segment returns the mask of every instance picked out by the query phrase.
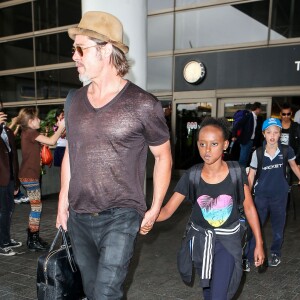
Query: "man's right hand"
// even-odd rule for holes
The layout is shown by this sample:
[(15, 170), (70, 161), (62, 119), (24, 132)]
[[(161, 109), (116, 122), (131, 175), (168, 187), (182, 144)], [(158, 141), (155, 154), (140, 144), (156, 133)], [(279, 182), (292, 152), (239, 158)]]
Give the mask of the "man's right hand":
[(56, 228), (59, 228), (61, 225), (66, 232), (67, 230), (67, 221), (69, 217), (69, 214), (68, 210), (64, 210), (66, 211), (58, 211), (56, 222)]

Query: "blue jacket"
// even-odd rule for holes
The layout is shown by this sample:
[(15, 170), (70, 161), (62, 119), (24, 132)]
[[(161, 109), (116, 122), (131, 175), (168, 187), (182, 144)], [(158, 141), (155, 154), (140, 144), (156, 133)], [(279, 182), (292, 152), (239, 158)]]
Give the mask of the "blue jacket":
[[(246, 114), (242, 120), (240, 120), (233, 129), (232, 131), (232, 135), (233, 137), (237, 137), (240, 144), (247, 144), (251, 138), (253, 132), (254, 124), (254, 117), (252, 112)], [(237, 133), (240, 129), (241, 133), (239, 136), (237, 136)]]

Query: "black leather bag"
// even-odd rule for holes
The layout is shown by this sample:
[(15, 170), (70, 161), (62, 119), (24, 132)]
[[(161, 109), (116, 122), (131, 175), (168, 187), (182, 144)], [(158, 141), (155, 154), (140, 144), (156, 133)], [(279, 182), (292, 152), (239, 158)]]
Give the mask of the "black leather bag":
[[(38, 300), (75, 300), (82, 299), (84, 296), (80, 273), (75, 263), (70, 242), (69, 241), (68, 234), (60, 226), (48, 253), (43, 255), (38, 258), (37, 275), (37, 292)], [(61, 246), (57, 249), (54, 248), (60, 235), (62, 236)]]

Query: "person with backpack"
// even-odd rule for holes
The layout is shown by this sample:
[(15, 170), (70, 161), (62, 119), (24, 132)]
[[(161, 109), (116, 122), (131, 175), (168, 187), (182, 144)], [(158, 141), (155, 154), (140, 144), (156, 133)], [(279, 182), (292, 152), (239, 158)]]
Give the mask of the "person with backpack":
[[(289, 103), (284, 103), (281, 108), (280, 115), (282, 126), (281, 136), (280, 138), (281, 144), (288, 145), (292, 147), (295, 153), (296, 157), (295, 161), (299, 168), (300, 166), (300, 125), (292, 120), (292, 115), (293, 115), (291, 107)], [(294, 174), (289, 168), (288, 176), (290, 184), (295, 182), (297, 179)]]
[[(178, 266), (182, 279), (186, 282), (191, 282), (193, 263), (201, 279), (203, 290), (204, 299), (232, 299), (238, 288), (242, 275), (242, 255), (240, 213), (242, 207), (256, 238), (255, 262), (256, 266), (262, 265), (264, 258), (263, 245), (258, 216), (249, 189), (245, 170), (236, 162), (225, 162), (222, 158), (223, 151), (227, 149), (230, 132), (225, 119), (205, 118), (199, 130), (197, 143), (199, 152), (204, 163), (195, 165), (184, 173), (175, 188), (174, 193), (166, 205), (162, 208), (156, 221), (163, 221), (170, 218), (185, 198), (192, 203), (192, 212), (186, 230), (185, 237), (178, 255)], [(144, 232), (152, 228), (144, 229)]]
[[(264, 145), (253, 153), (248, 176), (249, 186), (253, 191), (255, 196), (254, 200), (261, 224), (263, 227), (270, 213), (270, 218), (273, 238), (270, 250), (270, 257), (268, 262), (268, 266), (275, 267), (281, 263), (281, 248), (283, 243), (284, 229), (286, 218), (286, 210), (289, 187), (286, 177), (286, 167), (288, 163), (300, 182), (300, 171), (295, 161), (295, 154), (292, 147), (280, 144), (282, 125), (279, 119), (273, 118), (269, 118), (263, 122), (262, 130), (265, 140)], [(250, 272), (250, 265), (253, 261), (253, 252), (255, 245), (255, 241), (252, 237), (249, 242), (249, 249), (247, 256), (248, 269), (245, 270)]]
[(251, 107), (251, 112), (247, 113), (244, 113), (244, 115), (235, 125), (232, 130), (232, 142), (238, 141), (240, 145), (240, 149), (239, 162), (242, 166), (246, 168), (251, 154), (252, 148), (257, 146), (259, 144), (261, 136), (260, 127), (260, 120), (258, 116), (261, 112), (261, 102), (254, 102)]

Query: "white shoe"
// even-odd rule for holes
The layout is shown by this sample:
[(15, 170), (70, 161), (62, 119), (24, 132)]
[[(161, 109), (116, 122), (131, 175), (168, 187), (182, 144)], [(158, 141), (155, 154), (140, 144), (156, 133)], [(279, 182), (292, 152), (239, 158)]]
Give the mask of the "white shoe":
[(15, 253), (10, 247), (6, 247), (2, 248), (0, 246), (0, 255), (7, 256), (11, 256), (16, 255), (16, 251)]

